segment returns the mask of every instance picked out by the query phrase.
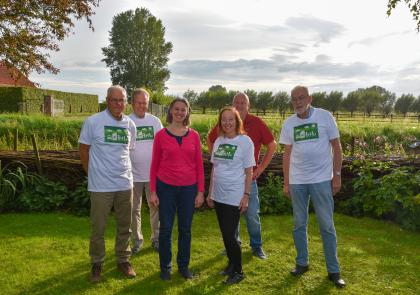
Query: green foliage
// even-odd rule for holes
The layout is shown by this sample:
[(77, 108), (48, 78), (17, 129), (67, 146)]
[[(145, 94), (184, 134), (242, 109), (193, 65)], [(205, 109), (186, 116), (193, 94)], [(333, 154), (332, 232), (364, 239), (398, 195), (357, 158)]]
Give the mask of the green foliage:
[(21, 112), (26, 114), (41, 113), (45, 95), (50, 95), (55, 99), (64, 101), (64, 114), (76, 115), (81, 114), (94, 113), (98, 111), (98, 96), (89, 94), (72, 93), (52, 90), (27, 87), (0, 87), (0, 112)]
[(267, 178), (265, 184), (259, 186), (260, 210), (261, 214), (288, 214), (292, 212), (291, 201), (283, 195), (283, 179), (279, 176), (275, 176), (271, 173), (269, 173)]
[(88, 184), (87, 177), (82, 183), (78, 184), (74, 191), (73, 190), (70, 194), (69, 200), (69, 204), (71, 211), (75, 214), (80, 216), (84, 216), (89, 215), (90, 211), (90, 195), (87, 189)]
[(4, 210), (17, 209), (16, 200), (21, 192), (28, 190), (36, 183), (39, 182), (39, 176), (36, 175), (27, 171), (27, 167), (23, 163), (19, 162), (12, 162), (0, 169), (0, 211)]
[(51, 181), (44, 177), (40, 177), (38, 181), (31, 187), (23, 191), (19, 196), (17, 201), (20, 209), (24, 210), (40, 212), (44, 212), (56, 210), (62, 207), (65, 201), (68, 197), (68, 191), (65, 185), (59, 182), (55, 182)]
[(405, 117), (409, 111), (412, 111), (412, 108), (414, 103), (416, 99), (413, 94), (402, 94), (397, 100), (395, 104), (395, 111), (399, 113), (402, 113)]
[(110, 69), (112, 83), (120, 85), (129, 90), (139, 87), (145, 87), (150, 90), (160, 92), (165, 90), (165, 83), (170, 76), (170, 72), (167, 66), (169, 59), (169, 55), (172, 51), (172, 43), (165, 41), (165, 29), (161, 21), (154, 16), (145, 8), (131, 10), (120, 13), (113, 18), (113, 24), (110, 33), (110, 45), (101, 49), (105, 57), (103, 60)]
[(21, 102), (22, 92), (23, 87), (0, 87), (0, 112), (18, 112), (19, 110), (19, 102)]
[[(9, 65), (13, 66), (24, 75), (28, 76), (30, 72), (35, 71), (41, 73), (46, 70), (56, 74), (59, 70), (49, 62), (49, 51), (59, 51), (59, 42), (71, 33), (75, 20), (85, 18), (88, 23), (90, 28), (93, 30), (91, 17), (94, 13), (94, 9), (99, 5), (99, 0), (73, 0), (59, 1), (43, 0), (31, 1), (9, 0), (0, 2), (0, 59)], [(22, 75), (16, 72), (16, 76)]]
[(358, 176), (353, 182), (354, 196), (339, 205), (346, 212), (358, 216), (367, 215), (380, 218), (385, 218), (393, 220), (400, 224), (404, 228), (412, 230), (420, 230), (420, 171), (416, 171), (413, 167), (391, 167), (389, 163), (364, 161), (365, 162), (355, 163), (358, 167)]
[[(419, 33), (420, 29), (420, 0), (404, 0), (404, 1), (407, 5), (412, 15), (413, 19), (416, 23), (416, 28)], [(392, 12), (395, 8), (398, 3), (402, 1), (403, 0), (388, 0), (387, 11), (387, 15), (390, 16)]]

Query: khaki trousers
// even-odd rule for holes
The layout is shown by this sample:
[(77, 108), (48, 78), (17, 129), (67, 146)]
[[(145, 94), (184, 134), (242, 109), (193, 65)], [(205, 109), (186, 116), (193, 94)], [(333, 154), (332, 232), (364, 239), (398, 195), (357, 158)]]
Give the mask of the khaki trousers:
[(91, 200), (91, 210), (90, 214), (91, 218), (91, 233), (89, 253), (91, 258), (91, 263), (103, 263), (105, 256), (105, 242), (104, 235), (108, 218), (110, 214), (112, 207), (114, 207), (116, 223), (116, 230), (115, 251), (118, 263), (127, 262), (132, 254), (129, 245), (129, 241), (131, 232), (130, 228), (131, 222), (132, 198), (132, 190), (131, 190), (112, 192), (90, 192)]
[(143, 193), (143, 189), (144, 189), (149, 208), (150, 216), (151, 234), (151, 238), (152, 242), (158, 242), (159, 238), (159, 210), (150, 205), (149, 201), (150, 193), (150, 189), (149, 182), (134, 182), (133, 199), (132, 222), (131, 226), (132, 236), (132, 241), (143, 241), (143, 236), (141, 228), (141, 210)]

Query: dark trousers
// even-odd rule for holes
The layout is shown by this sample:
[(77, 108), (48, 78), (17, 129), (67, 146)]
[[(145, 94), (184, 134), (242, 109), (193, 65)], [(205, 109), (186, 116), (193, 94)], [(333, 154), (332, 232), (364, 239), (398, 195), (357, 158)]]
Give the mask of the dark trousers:
[(157, 183), (156, 192), (159, 199), (159, 216), (160, 220), (159, 235), (159, 254), (161, 270), (171, 270), (172, 250), (172, 231), (174, 222), (175, 214), (177, 214), (178, 220), (178, 249), (177, 260), (178, 268), (188, 268), (190, 258), (191, 236), (191, 228), (194, 210), (195, 198), (197, 194), (197, 186), (196, 184), (189, 186), (173, 186), (165, 183), (157, 179)]
[(229, 265), (233, 265), (233, 269), (235, 272), (242, 273), (242, 261), (240, 244), (236, 238), (236, 232), (239, 224), (240, 216), (240, 211), (237, 206), (230, 205), (218, 202), (215, 201), (215, 208), (219, 225), (222, 235), (224, 244), (229, 261)]

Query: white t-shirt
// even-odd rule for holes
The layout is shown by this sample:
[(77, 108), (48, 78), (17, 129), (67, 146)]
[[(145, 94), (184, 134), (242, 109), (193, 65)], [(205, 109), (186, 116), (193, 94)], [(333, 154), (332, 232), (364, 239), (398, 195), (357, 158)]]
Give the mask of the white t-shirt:
[(79, 139), (79, 143), (85, 144), (90, 146), (89, 153), (88, 178), (88, 191), (97, 192), (110, 192), (128, 190), (133, 187), (133, 182), (129, 149), (134, 149), (136, 141), (136, 127), (133, 121), (127, 116), (123, 114), (122, 119), (118, 121), (106, 110), (88, 117), (84, 122)]
[(212, 195), (213, 200), (221, 203), (238, 206), (244, 194), (245, 184), (245, 169), (251, 167), (255, 166), (254, 149), (254, 145), (251, 139), (246, 135), (239, 135), (233, 138), (229, 138), (220, 136), (215, 141), (211, 158), (211, 162), (213, 163), (213, 172)]
[(153, 115), (146, 112), (143, 118), (138, 117), (135, 113), (131, 113), (129, 116), (135, 124), (137, 129), (136, 149), (130, 153), (133, 175), (134, 182), (149, 182), (150, 178), (150, 167), (152, 155), (154, 137), (157, 132), (162, 129), (162, 125), (160, 119)]
[(316, 183), (331, 180), (333, 175), (333, 161), (332, 150), (330, 142), (331, 140), (339, 137), (339, 133), (336, 122), (330, 112), (319, 108), (314, 108), (312, 115), (309, 118), (301, 119), (295, 114), (290, 117), (285, 121), (281, 131), (280, 140), (280, 144), (292, 145), (289, 174), (289, 184), (303, 184)]

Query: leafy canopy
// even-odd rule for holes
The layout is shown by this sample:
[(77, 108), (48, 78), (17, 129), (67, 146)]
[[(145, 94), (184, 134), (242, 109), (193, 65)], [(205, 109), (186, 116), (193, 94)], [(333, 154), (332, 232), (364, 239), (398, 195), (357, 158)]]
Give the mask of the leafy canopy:
[(169, 59), (169, 55), (172, 51), (172, 42), (165, 42), (165, 29), (161, 21), (154, 16), (145, 8), (138, 8), (134, 11), (130, 10), (119, 14), (114, 17), (109, 39), (110, 45), (101, 49), (105, 57), (103, 60), (110, 69), (111, 80), (113, 84), (118, 84), (126, 88), (130, 92), (133, 88), (140, 87), (144, 87), (153, 91), (161, 91), (165, 90), (165, 83), (169, 78), (170, 72), (167, 66)]
[[(93, 9), (99, 5), (100, 0), (0, 0), (0, 59), (9, 67), (13, 67), (19, 70), (22, 74), (26, 76), (34, 70), (40, 73), (47, 71), (55, 74), (59, 72), (59, 69), (53, 66), (49, 60), (49, 51), (59, 51), (58, 42), (62, 40), (71, 33), (71, 31), (74, 26), (74, 20), (85, 18), (88, 23), (89, 27), (93, 30), (91, 17), (94, 13)], [(12, 72), (16, 77), (13, 78), (18, 78), (18, 72)]]

